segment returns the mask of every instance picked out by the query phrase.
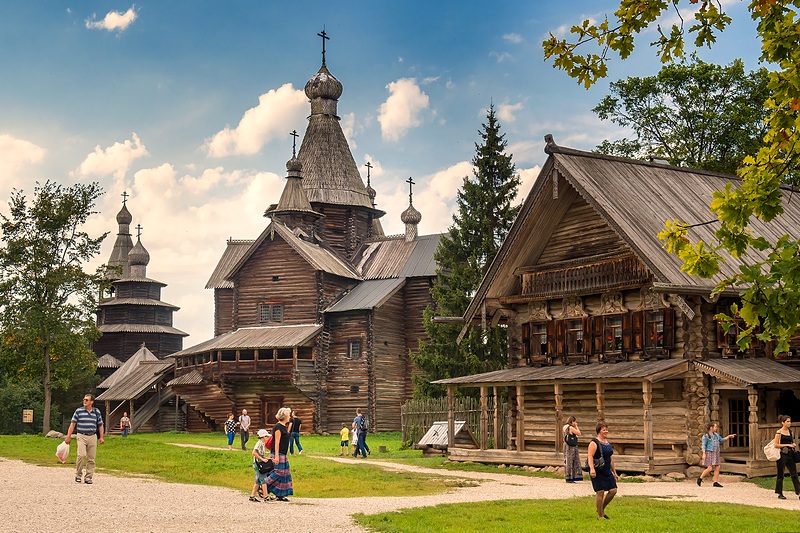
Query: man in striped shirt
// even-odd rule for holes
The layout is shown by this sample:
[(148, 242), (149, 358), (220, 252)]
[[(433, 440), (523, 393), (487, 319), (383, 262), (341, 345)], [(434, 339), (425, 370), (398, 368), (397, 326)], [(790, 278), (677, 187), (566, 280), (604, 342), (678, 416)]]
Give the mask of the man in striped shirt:
[[(73, 432), (75, 432), (78, 446), (76, 465), (76, 474), (75, 481), (79, 483), (82, 481), (86, 484), (92, 484), (98, 440), (100, 444), (104, 444), (104, 428), (102, 416), (99, 410), (93, 408), (94, 396), (88, 393), (83, 400), (83, 406), (78, 408), (73, 415), (65, 440), (66, 444), (70, 444)], [(84, 478), (83, 473), (84, 467), (86, 472)]]

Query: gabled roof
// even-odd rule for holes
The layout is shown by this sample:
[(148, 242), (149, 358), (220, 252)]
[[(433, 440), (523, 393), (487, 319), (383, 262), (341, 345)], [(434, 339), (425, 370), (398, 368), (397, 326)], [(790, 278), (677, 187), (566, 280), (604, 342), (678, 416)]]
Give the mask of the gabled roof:
[[(709, 209), (713, 192), (724, 189), (728, 182), (740, 187), (741, 180), (735, 176), (597, 154), (556, 146), (549, 137), (546, 151), (549, 156), (498, 253), (483, 279), (464, 316), (466, 324), (471, 321), (485, 299), (510, 294), (516, 281), (515, 268), (525, 261), (534, 265), (536, 258), (524, 256), (539, 248), (534, 245), (549, 238), (552, 228), (543, 229), (559, 221), (547, 221), (547, 209), (556, 196), (568, 194), (553, 185), (555, 181), (565, 182), (602, 217), (652, 273), (656, 284), (679, 293), (681, 289), (709, 293), (720, 280), (737, 272), (742, 261), (727, 255), (718, 275), (710, 279), (697, 278), (682, 272), (680, 259), (666, 251), (657, 235), (663, 228), (666, 220), (679, 219), (686, 222), (706, 222), (715, 218)], [(800, 203), (785, 194), (783, 198), (784, 213), (768, 224), (754, 218), (750, 227), (754, 235), (763, 236), (773, 242), (782, 234), (797, 236), (800, 231)], [(719, 225), (709, 224), (691, 228), (690, 239), (716, 243), (713, 233)], [(764, 256), (754, 251), (750, 260)]]
[(164, 374), (175, 368), (175, 360), (156, 361), (141, 361), (139, 365), (122, 380), (116, 383), (107, 390), (98, 396), (96, 400), (105, 401), (115, 401), (128, 400), (137, 398), (147, 391), (156, 383), (163, 378)]
[(390, 278), (392, 279), (370, 280), (364, 281), (359, 284), (335, 303), (325, 310), (326, 313), (331, 313), (358, 310), (368, 310), (380, 307), (405, 284), (405, 278)]
[(432, 277), (436, 275), (436, 263), (434, 259), (434, 254), (438, 246), (441, 234), (418, 236), (414, 241), (406, 242), (404, 236), (391, 237), (366, 243), (361, 249), (354, 260), (356, 267), (365, 279), (381, 279), (403, 277)]
[(107, 389), (122, 381), (130, 374), (136, 370), (141, 362), (148, 361), (160, 361), (149, 349), (142, 345), (125, 363), (101, 383), (96, 388), (103, 388)]
[(228, 289), (233, 288), (233, 282), (227, 279), (229, 273), (233, 267), (250, 248), (255, 241), (253, 240), (238, 240), (228, 239), (227, 246), (215, 268), (205, 287), (207, 289)]
[(351, 279), (361, 279), (360, 275), (343, 259), (330, 250), (303, 240), (282, 224), (273, 220), (234, 265), (227, 274), (227, 279), (231, 279), (261, 245), (268, 239), (273, 239), (276, 233), (310, 264), (314, 269)]
[(244, 327), (218, 336), (214, 338), (172, 354), (166, 357), (173, 357), (217, 350), (253, 349), (262, 348), (289, 348), (306, 345), (311, 342), (322, 329), (322, 325), (312, 324), (302, 324), (298, 325), (291, 325), (264, 327)]
[(97, 368), (117, 368), (121, 367), (123, 363), (121, 361), (107, 353), (100, 357), (99, 357), (96, 364)]

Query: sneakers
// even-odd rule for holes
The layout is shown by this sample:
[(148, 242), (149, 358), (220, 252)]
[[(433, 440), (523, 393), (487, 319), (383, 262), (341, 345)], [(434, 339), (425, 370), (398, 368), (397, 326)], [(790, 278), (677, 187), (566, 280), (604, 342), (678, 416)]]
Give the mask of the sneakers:
[(250, 496), (249, 499), (249, 501), (254, 502), (260, 502), (258, 498), (254, 496)]
[(702, 480), (703, 482), (702, 478), (698, 478), (697, 480), (697, 484), (698, 486), (702, 486)]
[(91, 484), (93, 483), (92, 479), (87, 478), (87, 479), (84, 480), (84, 483), (87, 484)]
[(75, 482), (80, 483), (83, 481), (81, 477), (77, 476), (75, 478)]
[(720, 483), (716, 482), (714, 482), (713, 484), (713, 488), (714, 487), (722, 488), (723, 487)]
[(787, 498), (782, 494), (778, 494), (778, 499), (784, 500)]

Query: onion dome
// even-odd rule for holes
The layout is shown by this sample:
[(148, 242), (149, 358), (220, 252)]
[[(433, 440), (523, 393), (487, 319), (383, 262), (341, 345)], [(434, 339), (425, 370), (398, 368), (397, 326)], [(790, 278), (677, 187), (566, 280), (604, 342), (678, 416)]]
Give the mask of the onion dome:
[(342, 95), (343, 89), (343, 85), (330, 73), (324, 64), (315, 75), (311, 77), (305, 86), (305, 94), (311, 100), (318, 98), (323, 98), (337, 100)]
[(298, 173), (302, 171), (302, 162), (294, 156), (289, 160), (287, 161), (286, 166), (287, 171), (291, 174), (294, 173)]
[(406, 224), (417, 224), (421, 221), (422, 217), (421, 213), (412, 206), (414, 205), (410, 205), (401, 215), (401, 221)]
[(124, 204), (121, 209), (116, 216), (116, 220), (118, 224), (130, 224), (132, 221), (132, 216)]
[(375, 206), (375, 202), (376, 194), (377, 194), (374, 188), (373, 188), (368, 184), (366, 188), (368, 194), (371, 200), (373, 207)]
[(128, 259), (131, 266), (148, 266), (150, 259), (150, 255), (142, 244), (140, 239), (137, 239), (137, 243), (131, 250), (128, 255)]

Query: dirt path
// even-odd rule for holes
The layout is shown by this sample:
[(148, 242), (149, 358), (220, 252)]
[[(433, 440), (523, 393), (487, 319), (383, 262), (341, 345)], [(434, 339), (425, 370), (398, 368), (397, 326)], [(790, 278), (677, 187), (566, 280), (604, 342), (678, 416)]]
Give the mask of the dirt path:
[[(126, 478), (96, 472), (93, 486), (74, 483), (74, 465), (36, 466), (19, 461), (0, 459), (0, 510), (3, 516), (0, 522), (0, 531), (51, 532), (61, 530), (91, 530), (162, 533), (196, 531), (240, 532), (249, 528), (262, 529), (275, 517), (294, 525), (286, 531), (309, 532), (363, 532), (349, 517), (356, 512), (373, 513), (445, 503), (508, 499), (559, 499), (591, 495), (591, 483), (567, 484), (560, 480), (502, 474), (443, 471), (374, 460), (356, 462), (352, 459), (335, 457), (330, 460), (362, 465), (376, 465), (396, 471), (411, 471), (446, 477), (479, 480), (480, 486), (459, 488), (447, 493), (433, 496), (318, 499), (295, 497), (288, 503), (254, 503), (248, 501), (245, 493), (229, 489), (169, 483), (134, 477)], [(724, 488), (712, 488), (708, 482), (701, 489), (694, 481), (621, 484), (618, 497), (638, 495), (693, 501), (726, 502), (799, 510), (800, 502), (796, 499), (778, 500), (772, 491), (725, 477), (722, 481)], [(250, 524), (237, 519), (242, 516), (249, 517)]]

